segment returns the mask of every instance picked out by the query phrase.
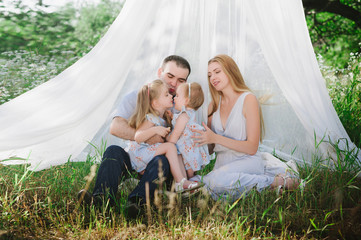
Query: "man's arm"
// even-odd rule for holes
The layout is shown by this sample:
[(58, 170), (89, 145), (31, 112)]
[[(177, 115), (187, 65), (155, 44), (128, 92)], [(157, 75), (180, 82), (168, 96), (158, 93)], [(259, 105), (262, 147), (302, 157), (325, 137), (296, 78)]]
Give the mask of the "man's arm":
[(117, 116), (118, 117), (114, 117), (111, 123), (110, 128), (110, 134), (111, 134), (117, 137), (127, 140), (134, 140), (135, 133), (135, 129), (129, 126), (127, 120), (121, 117)]
[[(114, 117), (111, 123), (110, 128), (110, 134), (111, 134), (117, 137), (127, 140), (134, 140), (135, 132), (136, 132), (134, 128), (130, 127), (127, 120), (121, 117), (117, 116), (118, 117)], [(157, 143), (164, 143), (164, 139), (158, 134), (148, 139), (146, 142), (151, 145)]]
[(155, 126), (154, 123), (151, 122), (147, 120), (146, 121), (141, 124), (141, 125), (137, 130), (135, 134), (135, 141), (139, 143), (144, 142), (145, 142), (155, 135), (159, 135), (163, 137), (164, 137), (169, 133), (170, 129), (170, 127), (167, 128), (162, 126)]

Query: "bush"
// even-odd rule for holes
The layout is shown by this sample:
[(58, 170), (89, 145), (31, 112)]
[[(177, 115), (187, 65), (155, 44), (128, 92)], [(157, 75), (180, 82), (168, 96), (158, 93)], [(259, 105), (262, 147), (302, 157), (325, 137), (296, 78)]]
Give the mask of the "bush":
[(79, 12), (79, 17), (75, 25), (74, 36), (80, 41), (82, 46), (77, 47), (83, 52), (86, 52), (96, 45), (100, 39), (107, 31), (109, 27), (113, 22), (118, 15), (123, 5), (119, 2), (108, 0), (102, 0), (99, 4), (95, 5), (93, 4), (89, 4), (82, 7)]
[(74, 52), (70, 51), (55, 51), (52, 56), (41, 55), (32, 51), (20, 50), (1, 53), (0, 58), (0, 105), (39, 85), (56, 76), (67, 67), (74, 63), (79, 57), (75, 56)]
[[(78, 9), (74, 8), (72, 4), (68, 4), (55, 11), (49, 11), (48, 6), (39, 4), (33, 9), (23, 5), (21, 1), (14, 1), (12, 4), (16, 11), (7, 11), (5, 10), (0, 12), (0, 52), (22, 50), (33, 51), (42, 55), (52, 55), (58, 53), (51, 50), (55, 49), (62, 51), (72, 51), (78, 55), (81, 56), (88, 52), (99, 40), (104, 34), (119, 13), (123, 5), (121, 2), (112, 0), (102, 0), (97, 4), (87, 4)], [(0, 10), (2, 7), (0, 0)]]
[(47, 6), (39, 7), (34, 10), (22, 5), (21, 1), (14, 1), (13, 5), (17, 8), (17, 12), (6, 11), (0, 12), (0, 105), (37, 86), (54, 77), (89, 51), (99, 40), (103, 36), (122, 8), (122, 4), (118, 1), (107, 0), (103, 0), (96, 5), (92, 4), (85, 5), (79, 10), (75, 9), (72, 5), (68, 4), (55, 12), (47, 12)]
[[(354, 21), (333, 13), (325, 12), (317, 12), (312, 10), (310, 11), (306, 11), (306, 19), (311, 39), (315, 52), (322, 55), (326, 64), (338, 68), (347, 68), (349, 61), (350, 53), (361, 52), (361, 45), (358, 44), (361, 42), (361, 30)], [(352, 5), (356, 10), (361, 8), (355, 6), (356, 3), (351, 3), (352, 1), (346, 5)]]
[(342, 123), (351, 139), (356, 145), (360, 147), (361, 131), (361, 75), (360, 71), (361, 67), (361, 53), (351, 53), (348, 63), (348, 67), (344, 69), (339, 69), (325, 65), (324, 60), (320, 54), (318, 58), (321, 71), (325, 79), (333, 105)]

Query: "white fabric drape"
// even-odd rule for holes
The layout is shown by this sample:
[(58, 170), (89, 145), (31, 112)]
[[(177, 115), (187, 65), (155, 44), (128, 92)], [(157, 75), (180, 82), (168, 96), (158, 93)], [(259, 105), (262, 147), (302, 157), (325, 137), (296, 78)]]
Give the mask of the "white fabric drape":
[[(308, 33), (301, 0), (179, 0), (175, 1), (159, 0), (128, 0), (117, 18), (106, 34), (91, 52), (53, 79), (7, 103), (0, 106), (0, 159), (7, 159), (13, 156), (25, 158), (34, 171), (65, 163), (69, 159), (73, 161), (84, 161), (88, 153), (94, 154), (94, 149), (89, 142), (100, 148), (103, 142), (110, 144), (122, 144), (121, 140), (108, 134), (113, 111), (124, 94), (156, 78), (156, 72), (162, 59), (171, 54), (181, 55), (189, 60), (193, 70), (188, 81), (197, 81), (207, 91), (207, 61), (216, 54), (225, 53), (234, 58), (240, 67), (246, 82), (258, 97), (271, 96), (262, 108), (266, 127), (266, 134), (262, 148), (269, 151), (274, 151), (282, 157), (309, 160), (314, 150), (314, 132), (320, 140), (325, 135), (327, 140), (349, 139), (331, 103), (314, 54)], [(22, 159), (1, 162), (5, 164), (25, 163)], [(318, 154), (326, 154), (331, 148), (325, 145)], [(202, 113), (205, 118), (209, 97), (203, 107)]]
[[(325, 82), (319, 70), (318, 66), (308, 33), (307, 25), (305, 21), (295, 21), (292, 19), (304, 19), (304, 14), (301, 1), (283, 1), (282, 5), (274, 6), (273, 1), (247, 1), (250, 18), (265, 59), (285, 98), (292, 108), (305, 129), (308, 136), (312, 136), (316, 133), (318, 143), (325, 136), (325, 140), (329, 141), (328, 136), (335, 142), (336, 139), (345, 138), (351, 142), (334, 109), (325, 86)], [(332, 147), (325, 143), (321, 145), (323, 151), (327, 151), (332, 154)], [(346, 148), (345, 141), (340, 141), (340, 148)], [(314, 145), (315, 139), (309, 138), (309, 145)], [(273, 10), (266, 15), (264, 13), (270, 9)], [(303, 157), (310, 157), (309, 154)]]

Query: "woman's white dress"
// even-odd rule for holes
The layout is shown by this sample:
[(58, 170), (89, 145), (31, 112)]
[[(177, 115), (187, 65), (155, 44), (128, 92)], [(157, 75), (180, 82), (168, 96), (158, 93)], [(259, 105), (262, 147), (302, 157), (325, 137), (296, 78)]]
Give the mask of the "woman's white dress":
[[(250, 189), (255, 187), (259, 192), (270, 186), (273, 181), (276, 174), (281, 173), (287, 173), (289, 169), (287, 165), (267, 153), (262, 153), (257, 152), (254, 156), (234, 151), (219, 144), (216, 144), (214, 150), (216, 153), (216, 162), (213, 170), (202, 179), (214, 199), (217, 200), (219, 199), (233, 201), (246, 194)], [(244, 100), (250, 92), (245, 92), (239, 96), (228, 118), (224, 129), (223, 129), (220, 116), (220, 106), (218, 106), (218, 110), (213, 114), (211, 128), (217, 134), (238, 140), (246, 140), (247, 135), (246, 130), (246, 119), (242, 113)]]

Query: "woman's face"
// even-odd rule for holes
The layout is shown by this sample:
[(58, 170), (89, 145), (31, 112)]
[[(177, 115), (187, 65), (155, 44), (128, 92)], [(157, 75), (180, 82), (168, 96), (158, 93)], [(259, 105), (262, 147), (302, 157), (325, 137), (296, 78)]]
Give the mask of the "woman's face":
[(187, 84), (179, 86), (176, 91), (176, 96), (174, 97), (174, 101), (175, 105), (174, 106), (176, 110), (181, 111), (183, 106), (186, 106), (188, 99), (185, 95), (185, 87), (186, 87), (189, 85)]
[(230, 84), (228, 77), (226, 75), (223, 70), (221, 66), (218, 62), (213, 62), (208, 65), (208, 77), (211, 84), (217, 91), (221, 91)]

